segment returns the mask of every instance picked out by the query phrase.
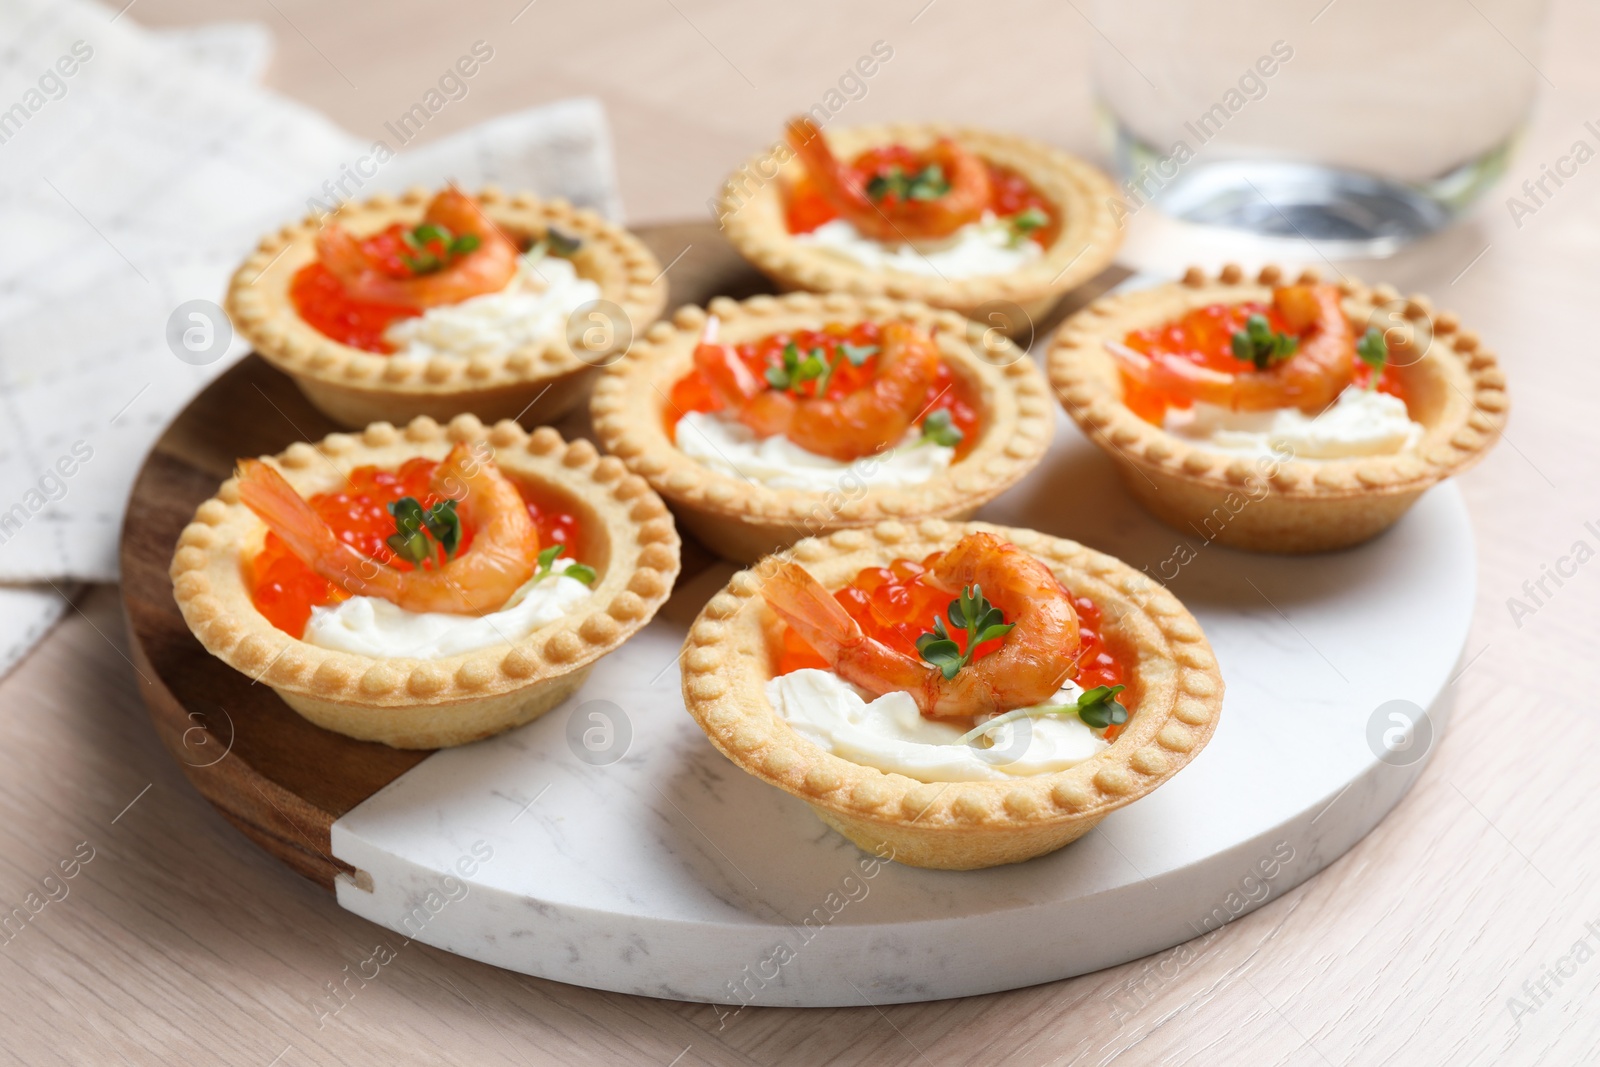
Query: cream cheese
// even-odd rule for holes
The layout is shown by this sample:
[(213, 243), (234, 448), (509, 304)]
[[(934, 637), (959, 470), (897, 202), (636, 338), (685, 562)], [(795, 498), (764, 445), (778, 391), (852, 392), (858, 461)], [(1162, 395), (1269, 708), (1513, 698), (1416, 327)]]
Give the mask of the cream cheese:
[(837, 218), (808, 233), (793, 236), (794, 242), (825, 250), (875, 269), (946, 278), (1007, 274), (1042, 258), (1043, 250), (1037, 242), (1029, 239), (1017, 240), (1008, 222), (987, 213), (981, 221), (968, 224), (940, 243), (885, 244), (862, 235), (850, 222)]
[(713, 413), (689, 412), (677, 424), (676, 443), (679, 450), (710, 469), (743, 476), (771, 488), (824, 491), (846, 487), (905, 486), (925, 483), (950, 467), (955, 452), (953, 448), (921, 440), (921, 432), (913, 428), (899, 444), (876, 455), (845, 463), (808, 451), (781, 435), (761, 438), (743, 424)]
[(425, 360), (435, 356), (463, 358), (497, 354), (540, 343), (564, 333), (569, 315), (582, 305), (600, 298), (599, 285), (578, 275), (571, 261), (541, 252), (519, 256), (516, 272), (502, 291), (476, 296), (455, 304), (428, 308), (422, 315), (397, 321), (385, 331), (385, 339), (395, 346), (394, 359)]
[(1239, 411), (1200, 402), (1188, 410), (1168, 409), (1163, 426), (1170, 433), (1221, 450), (1248, 456), (1324, 460), (1393, 454), (1415, 448), (1425, 429), (1410, 419), (1404, 402), (1397, 397), (1353, 385), (1346, 388), (1331, 406), (1313, 418), (1294, 408), (1259, 411)]
[(556, 559), (550, 573), (531, 579), (516, 591), (501, 610), (481, 616), (410, 612), (384, 599), (357, 595), (334, 605), (314, 607), (301, 640), (317, 646), (375, 658), (438, 659), (519, 640), (540, 627), (556, 621), (591, 594), (591, 587), (562, 573), (573, 561)]
[[(1072, 767), (1106, 749), (1107, 743), (1074, 714), (1041, 716), (1004, 723), (989, 733), (990, 747), (958, 743), (967, 727), (923, 718), (909, 693), (893, 692), (868, 701), (859, 690), (827, 670), (803, 669), (770, 679), (765, 690), (775, 710), (799, 733), (831, 753), (852, 762), (928, 782), (998, 780), (1048, 773)], [(1069, 682), (1051, 704), (1073, 705), (1083, 690)]]

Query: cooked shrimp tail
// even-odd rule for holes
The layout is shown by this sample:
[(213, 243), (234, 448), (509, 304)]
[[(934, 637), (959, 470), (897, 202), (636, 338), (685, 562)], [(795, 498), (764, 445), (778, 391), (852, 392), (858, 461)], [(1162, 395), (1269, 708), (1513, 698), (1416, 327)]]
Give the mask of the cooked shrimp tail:
[(476, 296), (503, 290), (517, 271), (518, 248), (472, 198), (451, 187), (437, 194), (424, 213), (424, 222), (446, 229), (453, 238), (473, 237), (477, 246), (470, 251), (447, 254), (448, 262), (437, 269), (404, 277), (395, 277), (363, 249), (361, 242), (336, 222), (329, 222), (316, 237), (318, 260), (341, 281), (351, 295), (366, 301), (421, 308), (452, 304)]
[(299, 558), (320, 576), (354, 594), (364, 594), (369, 580), (376, 579), (381, 583), (381, 571), (388, 570), (340, 539), (332, 528), (304, 498), (300, 496), (277, 469), (258, 459), (241, 459), (238, 464), (238, 487), (240, 499)]
[(1259, 370), (1246, 364), (1231, 374), (1205, 367), (1187, 359), (1166, 354), (1145, 356), (1114, 342), (1106, 344), (1127, 379), (1141, 387), (1237, 410), (1258, 411), (1293, 407), (1314, 415), (1333, 402), (1353, 378), (1356, 365), (1356, 336), (1341, 307), (1339, 289), (1331, 285), (1300, 285), (1280, 287), (1274, 294), (1274, 306), (1290, 329), (1302, 332), (1298, 349), (1284, 361)]
[(938, 175), (944, 190), (930, 197), (893, 196), (874, 201), (852, 170), (835, 156), (821, 132), (807, 117), (798, 117), (787, 123), (787, 139), (822, 196), (837, 213), (863, 235), (880, 241), (897, 243), (946, 238), (967, 224), (978, 221), (991, 206), (993, 194), (988, 168), (983, 160), (950, 138), (941, 138), (921, 154), (923, 168)]
[(935, 669), (895, 650), (868, 636), (835, 598), (817, 580), (795, 562), (775, 557), (764, 568), (763, 596), (777, 614), (828, 661), (840, 678), (879, 694), (899, 689), (912, 692), (921, 708), (921, 696), (939, 675)]
[(1007, 711), (1049, 701), (1076, 672), (1081, 638), (1078, 618), (1069, 596), (1044, 564), (992, 534), (978, 533), (963, 538), (934, 564), (930, 576), (936, 586), (957, 593), (966, 588), (980, 589), (1005, 609), (1012, 626), (997, 649), (966, 664), (949, 679), (932, 666), (873, 639), (812, 576), (790, 560), (776, 560), (765, 566), (763, 594), (769, 606), (828, 662), (840, 678), (878, 694), (907, 691), (927, 718), (963, 718)]
[(939, 356), (931, 337), (906, 323), (890, 323), (883, 329), (883, 342), (875, 375), (867, 386), (837, 400), (814, 398), (797, 402), (785, 431), (792, 441), (812, 452), (846, 463), (898, 444), (928, 403), (928, 394), (938, 374)]
[(468, 549), (440, 565), (406, 571), (374, 560), (339, 539), (335, 532), (274, 468), (258, 460), (242, 460), (239, 465), (240, 499), (314, 572), (353, 594), (382, 597), (409, 611), (478, 615), (498, 610), (536, 571), (540, 537), (520, 494), (484, 453), (460, 442), (433, 473), (432, 487), (439, 495), (459, 501), (464, 523), (470, 522), (475, 535)]

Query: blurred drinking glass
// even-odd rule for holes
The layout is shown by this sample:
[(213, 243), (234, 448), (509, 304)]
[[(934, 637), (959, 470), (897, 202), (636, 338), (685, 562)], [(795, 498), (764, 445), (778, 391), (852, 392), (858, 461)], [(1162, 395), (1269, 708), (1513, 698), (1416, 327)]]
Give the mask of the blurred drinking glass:
[(1089, 13), (1096, 31), (1093, 58), (1097, 93), (1132, 213), (1151, 203), (1178, 219), (1274, 237), (1308, 240), (1330, 256), (1383, 256), (1446, 225), (1502, 174), (1544, 76), (1536, 66), (1547, 0), (1094, 0)]

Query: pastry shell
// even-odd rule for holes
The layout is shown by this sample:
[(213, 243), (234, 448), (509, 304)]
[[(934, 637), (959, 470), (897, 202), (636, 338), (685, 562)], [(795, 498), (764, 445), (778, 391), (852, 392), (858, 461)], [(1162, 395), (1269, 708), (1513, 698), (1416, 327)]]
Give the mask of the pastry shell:
[(358, 435), (334, 433), (314, 445), (301, 442), (268, 459), (302, 495), (330, 490), (352, 469), (366, 464), (392, 468), (417, 455), (442, 459), (455, 442), (487, 440), (499, 468), (511, 477), (553, 489), (582, 510), (586, 531), (585, 560), (599, 572), (592, 594), (568, 614), (516, 641), (440, 659), (374, 658), (306, 644), (275, 627), (253, 607), (242, 557), (258, 549), (266, 527), (239, 501), (236, 478), (226, 481), (182, 532), (171, 567), (175, 598), (190, 629), (208, 651), (241, 672), (270, 686), (286, 703), (315, 724), (346, 735), (402, 748), (432, 748), (464, 744), (525, 723), (558, 705), (579, 687), (596, 661), (645, 625), (666, 600), (679, 569), (679, 540), (667, 508), (645, 483), (584, 440), (566, 442), (549, 427), (529, 434), (509, 419), (487, 429), (475, 416), (463, 414), (444, 427), (423, 416), (401, 429), (380, 421)]
[[(1129, 331), (1165, 323), (1206, 304), (1270, 299), (1272, 286), (1285, 283), (1282, 269), (1268, 265), (1252, 281), (1234, 264), (1213, 277), (1194, 267), (1178, 282), (1104, 296), (1062, 324), (1050, 345), (1046, 365), (1057, 396), (1083, 432), (1114, 460), (1125, 486), (1152, 514), (1177, 530), (1236, 548), (1275, 553), (1311, 553), (1355, 546), (1385, 531), (1430, 487), (1478, 462), (1498, 439), (1510, 409), (1503, 375), (1496, 359), (1452, 313), (1435, 311), (1424, 296), (1404, 298), (1388, 286), (1369, 287), (1349, 277), (1339, 280), (1345, 312), (1360, 331), (1367, 322), (1424, 344), (1422, 356), (1396, 359), (1392, 367), (1405, 384), (1411, 418), (1426, 428), (1417, 448), (1396, 454), (1325, 460), (1246, 459), (1172, 435), (1140, 418), (1123, 403), (1122, 378), (1103, 342), (1120, 341)], [(1300, 282), (1318, 281), (1315, 271), (1305, 271)]]
[(986, 524), (930, 520), (915, 524), (892, 522), (798, 542), (791, 556), (830, 589), (845, 585), (861, 568), (945, 550), (970, 532), (990, 530), (1045, 562), (1072, 592), (1092, 598), (1103, 611), (1103, 636), (1130, 665), (1129, 687), (1134, 715), (1111, 746), (1068, 770), (1001, 781), (927, 783), (836, 757), (797, 732), (773, 709), (765, 691), (782, 625), (761, 599), (761, 568), (739, 572), (706, 606), (690, 630), (682, 655), (684, 704), (716, 747), (743, 770), (806, 801), (823, 821), (866, 850), (918, 867), (965, 870), (1018, 862), (1054, 851), (1089, 832), (1104, 816), (1154, 790), (1194, 758), (1211, 738), (1221, 709), (1224, 684), (1215, 658), (1196, 620), (1166, 588), (1118, 560), (1059, 537)]
[(347, 202), (330, 216), (311, 215), (264, 238), (234, 274), (227, 297), (227, 311), (240, 332), (268, 362), (292, 377), (317, 409), (344, 427), (359, 428), (377, 420), (402, 424), (422, 415), (442, 421), (468, 411), (491, 422), (510, 417), (531, 426), (553, 421), (582, 402), (597, 371), (661, 314), (668, 293), (660, 263), (636, 237), (587, 209), (525, 193), (509, 195), (491, 185), (475, 195), (484, 212), (514, 240), (536, 237), (552, 226), (583, 241), (573, 260), (581, 275), (598, 283), (602, 298), (621, 309), (621, 319), (608, 309), (596, 312), (608, 320), (574, 333), (577, 348), (565, 333), (519, 349), (465, 357), (435, 357), (427, 361), (401, 360), (345, 345), (324, 335), (301, 318), (289, 297), (294, 274), (316, 259), (314, 242), (320, 225), (332, 219), (363, 236), (398, 222), (418, 223), (434, 191), (415, 187), (398, 198), (384, 193), (362, 202)]
[(680, 451), (668, 436), (664, 421), (672, 384), (692, 369), (692, 352), (706, 324), (707, 311), (689, 305), (651, 328), (624, 358), (608, 367), (591, 396), (591, 415), (599, 442), (666, 498), (687, 530), (718, 554), (746, 564), (809, 535), (868, 526), (883, 519), (964, 518), (1024, 476), (1041, 461), (1053, 437), (1055, 417), (1046, 380), (1031, 359), (996, 330), (921, 304), (835, 294), (793, 293), (778, 297), (758, 296), (740, 302), (714, 298), (708, 311), (719, 319), (719, 338), (727, 344), (755, 340), (778, 332), (868, 321), (906, 321), (936, 333), (942, 357), (973, 384), (982, 409), (981, 438), (966, 455), (926, 483), (894, 487), (863, 487), (842, 475), (839, 490), (775, 489), (737, 475), (715, 471)]
[(1041, 258), (1011, 273), (948, 279), (873, 268), (823, 249), (796, 242), (785, 225), (785, 189), (804, 174), (804, 166), (783, 141), (749, 159), (726, 180), (717, 203), (718, 217), (727, 238), (743, 256), (782, 288), (908, 299), (958, 311), (1019, 336), (1031, 335), (1032, 323), (1043, 318), (1058, 298), (1109, 267), (1123, 238), (1112, 205), (1120, 202), (1120, 193), (1102, 172), (1080, 159), (1030, 139), (1006, 133), (934, 123), (912, 123), (841, 128), (825, 134), (834, 152), (846, 160), (873, 146), (894, 143), (922, 149), (947, 136), (984, 159), (1017, 172), (1057, 207), (1061, 229)]

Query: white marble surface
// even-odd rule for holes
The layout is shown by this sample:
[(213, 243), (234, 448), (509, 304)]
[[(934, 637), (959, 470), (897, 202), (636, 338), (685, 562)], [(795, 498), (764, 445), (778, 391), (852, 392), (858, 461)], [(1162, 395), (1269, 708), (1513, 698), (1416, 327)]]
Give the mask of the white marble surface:
[[(862, 852), (822, 825), (801, 802), (742, 773), (713, 749), (681, 706), (675, 656), (689, 621), (732, 568), (719, 568), (685, 587), (648, 629), (604, 662), (570, 703), (512, 734), (432, 756), (333, 825), (333, 853), (372, 876), (372, 893), (341, 881), (339, 903), (374, 922), (452, 952), (541, 977), (617, 991), (738, 1006), (886, 1003), (978, 994), (1057, 979), (1152, 953), (1196, 936), (1288, 889), (1338, 857), (1394, 805), (1423, 765), (1384, 765), (1366, 741), (1370, 715), (1390, 699), (1433, 708), (1435, 736), (1443, 726), (1448, 685), (1466, 637), (1474, 589), (1474, 548), (1465, 508), (1453, 486), (1432, 490), (1392, 532), (1357, 551), (1298, 559), (1253, 556), (1183, 537), (1147, 518), (1122, 492), (1108, 463), (1064, 419), (1056, 445), (1040, 469), (981, 516), (1076, 538), (1156, 574), (1182, 541), (1197, 551), (1170, 585), (1203, 622), (1229, 685), (1222, 719), (1212, 744), (1177, 778), (1060, 852), (1017, 866), (956, 874), (882, 865), (865, 877)], [(599, 709), (626, 720), (632, 734), (624, 757), (606, 766), (580, 761), (568, 739), (570, 720)]]

